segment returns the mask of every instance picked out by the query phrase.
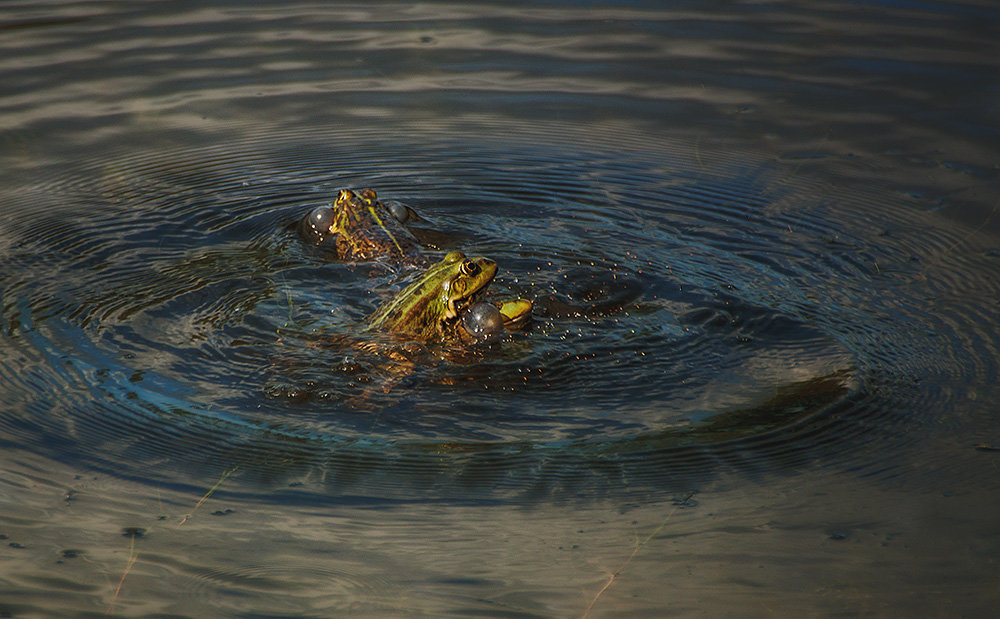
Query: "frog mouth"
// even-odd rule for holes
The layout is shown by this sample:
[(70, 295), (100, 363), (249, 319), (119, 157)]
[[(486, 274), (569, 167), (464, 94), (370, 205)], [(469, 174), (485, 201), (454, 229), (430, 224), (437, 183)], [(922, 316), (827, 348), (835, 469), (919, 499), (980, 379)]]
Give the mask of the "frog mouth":
[(458, 317), (471, 306), (481, 301), (485, 298), (487, 291), (495, 276), (497, 267), (493, 266), (494, 272), (474, 291), (465, 295), (460, 298), (449, 301), (447, 315), (449, 319), (454, 319)]

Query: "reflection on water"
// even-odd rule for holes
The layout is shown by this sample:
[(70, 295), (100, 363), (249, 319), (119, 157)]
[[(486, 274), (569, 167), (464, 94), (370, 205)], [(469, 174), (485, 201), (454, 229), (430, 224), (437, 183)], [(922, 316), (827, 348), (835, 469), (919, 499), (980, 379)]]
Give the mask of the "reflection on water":
[[(65, 612), (199, 615), (208, 604), (222, 614), (445, 614), (574, 615), (730, 612), (764, 596), (796, 609), (884, 613), (901, 609), (981, 609), (995, 546), (995, 505), (974, 500), (993, 491), (998, 301), (995, 114), (983, 86), (995, 72), (994, 9), (974, 4), (733, 5), (668, 9), (636, 3), (627, 7), (374, 5), (353, 8), (75, 5), (0, 10), (2, 122), (0, 256), (0, 370), (3, 503), (0, 611), (15, 615)], [(501, 267), (490, 298), (523, 296), (536, 302), (532, 328), (470, 351), (429, 346), (400, 356), (380, 335), (360, 332), (368, 315), (415, 273), (413, 266), (342, 262), (298, 239), (294, 223), (345, 187), (370, 187), (420, 213), (413, 231), (433, 259), (452, 249), (493, 258)], [(941, 561), (952, 575), (930, 606), (909, 607), (913, 592), (939, 583)], [(917, 539), (960, 535), (941, 558)], [(905, 566), (890, 583), (883, 565)]]

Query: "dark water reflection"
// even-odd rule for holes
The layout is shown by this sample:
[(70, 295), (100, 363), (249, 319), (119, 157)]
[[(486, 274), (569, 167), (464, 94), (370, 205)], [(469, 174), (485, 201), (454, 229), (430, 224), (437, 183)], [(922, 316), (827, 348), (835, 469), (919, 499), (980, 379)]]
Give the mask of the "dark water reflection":
[[(202, 615), (207, 605), (226, 615), (441, 614), (581, 615), (698, 614), (733, 612), (764, 595), (798, 611), (878, 613), (980, 610), (995, 602), (997, 397), (1000, 238), (997, 220), (996, 12), (988, 4), (852, 3), (553, 5), (126, 5), (96, 4), (0, 9), (0, 135), (1, 442), (5, 446), (0, 611), (14, 614), (75, 612)], [(535, 326), (481, 351), (428, 350), (400, 366), (356, 342), (363, 321), (412, 271), (337, 261), (295, 237), (294, 222), (342, 188), (368, 186), (419, 211), (416, 233), (434, 256), (453, 249), (494, 258), (502, 269), (491, 293), (535, 299)], [(142, 554), (117, 595), (132, 540)], [(931, 587), (932, 601), (914, 608), (913, 593)]]

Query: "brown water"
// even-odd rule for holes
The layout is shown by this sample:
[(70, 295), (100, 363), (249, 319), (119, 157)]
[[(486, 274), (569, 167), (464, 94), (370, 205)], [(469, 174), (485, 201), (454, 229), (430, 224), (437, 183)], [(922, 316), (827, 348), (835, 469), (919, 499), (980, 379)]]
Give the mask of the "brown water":
[[(0, 395), (0, 612), (12, 616), (623, 616), (982, 615), (999, 602), (997, 372), (1000, 289), (995, 12), (987, 3), (814, 3), (406, 5), (49, 4), (0, 8), (0, 260)], [(367, 186), (418, 211), (416, 231), (432, 256), (454, 249), (494, 258), (501, 268), (493, 293), (535, 299), (535, 325), (486, 349), (424, 352), (404, 372), (356, 341), (365, 319), (413, 271), (337, 261), (298, 240), (293, 223), (345, 187)]]

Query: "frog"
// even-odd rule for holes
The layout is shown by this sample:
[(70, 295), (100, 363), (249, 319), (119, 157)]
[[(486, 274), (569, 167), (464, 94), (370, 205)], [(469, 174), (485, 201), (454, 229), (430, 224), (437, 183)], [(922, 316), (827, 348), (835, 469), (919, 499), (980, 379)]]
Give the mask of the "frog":
[(383, 261), (393, 265), (418, 265), (423, 259), (423, 251), (416, 238), (404, 225), (416, 219), (416, 213), (408, 207), (398, 202), (380, 200), (372, 188), (364, 188), (356, 192), (350, 189), (341, 189), (333, 204), (316, 207), (298, 223), (298, 233), (305, 240), (313, 244), (332, 247), (338, 259), (349, 262)]
[(436, 341), (467, 343), (491, 338), (502, 331), (521, 329), (530, 314), (531, 302), (524, 299), (504, 300), (496, 305), (484, 302), (483, 298), (498, 269), (496, 262), (486, 257), (467, 257), (462, 251), (451, 251), (378, 309), (369, 319), (367, 329), (371, 331), (385, 331), (400, 337), (424, 343)]
[[(409, 311), (421, 306), (419, 297), (425, 289), (432, 289), (429, 283), (449, 275), (445, 263), (458, 268), (459, 279), (470, 277), (461, 273), (462, 262), (449, 263), (455, 253), (467, 260), (461, 252), (451, 252), (440, 262), (427, 266), (431, 261), (415, 237), (405, 225), (420, 219), (413, 209), (398, 202), (379, 199), (374, 189), (366, 188), (357, 190), (341, 189), (334, 203), (313, 209), (297, 226), (300, 236), (313, 244), (331, 246), (339, 259), (348, 262), (376, 262), (393, 270), (427, 267), (420, 277), (379, 311), (385, 314), (377, 321), (387, 323), (391, 332), (406, 331), (405, 324), (414, 322), (417, 311)], [(463, 311), (447, 317), (447, 328), (441, 326), (437, 335), (449, 340), (460, 339), (467, 341), (487, 339), (496, 336), (501, 325), (508, 331), (523, 330), (530, 321), (532, 304), (529, 300), (514, 298), (491, 304), (477, 300), (463, 305)], [(493, 260), (477, 258), (471, 261), (477, 265), (482, 264), (490, 274), (482, 288), (488, 286), (496, 272), (496, 264)], [(430, 331), (424, 330), (417, 339), (429, 340)], [(422, 316), (423, 321), (433, 322), (436, 316)]]

